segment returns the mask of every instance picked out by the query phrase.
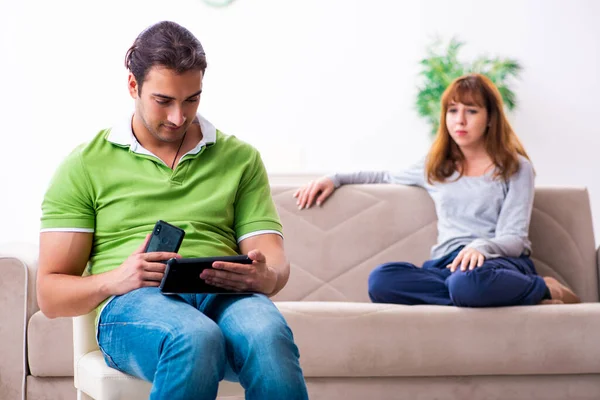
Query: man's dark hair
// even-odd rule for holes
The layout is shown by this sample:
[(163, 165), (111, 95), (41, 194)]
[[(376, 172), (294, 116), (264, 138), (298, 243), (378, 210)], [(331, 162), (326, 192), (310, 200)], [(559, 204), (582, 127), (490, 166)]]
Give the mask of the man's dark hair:
[(178, 75), (192, 70), (205, 72), (207, 66), (205, 53), (200, 42), (189, 30), (171, 21), (162, 21), (151, 26), (141, 32), (127, 52), (125, 58), (125, 66), (134, 76), (138, 84), (138, 93), (141, 93), (141, 88), (149, 69), (154, 66), (162, 66), (175, 71)]

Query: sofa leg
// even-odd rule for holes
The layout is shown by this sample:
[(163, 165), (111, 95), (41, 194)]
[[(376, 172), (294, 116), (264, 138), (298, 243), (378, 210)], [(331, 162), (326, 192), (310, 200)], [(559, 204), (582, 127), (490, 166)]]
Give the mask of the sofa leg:
[(77, 390), (77, 400), (93, 400), (93, 398), (89, 396), (85, 393), (79, 390)]

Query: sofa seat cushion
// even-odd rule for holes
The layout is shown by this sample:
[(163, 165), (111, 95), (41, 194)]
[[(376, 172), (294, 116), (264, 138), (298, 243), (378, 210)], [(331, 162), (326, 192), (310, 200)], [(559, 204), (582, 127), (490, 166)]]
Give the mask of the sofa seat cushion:
[(292, 330), (300, 352), (300, 361), (306, 377), (438, 376), (579, 374), (600, 373), (600, 304), (552, 305), (478, 309), (470, 309), (441, 306), (408, 306), (381, 304), (337, 302), (277, 302), (277, 306), (281, 310)]
[[(301, 355), (300, 359), (305, 377), (433, 376), (572, 374), (600, 373), (600, 303), (481, 309), (466, 309), (438, 306), (409, 306), (363, 303), (333, 302), (276, 302), (291, 327)], [(72, 322), (70, 318), (48, 319), (40, 311), (30, 318), (28, 334), (28, 354), (31, 375), (41, 377), (64, 377), (73, 375)]]

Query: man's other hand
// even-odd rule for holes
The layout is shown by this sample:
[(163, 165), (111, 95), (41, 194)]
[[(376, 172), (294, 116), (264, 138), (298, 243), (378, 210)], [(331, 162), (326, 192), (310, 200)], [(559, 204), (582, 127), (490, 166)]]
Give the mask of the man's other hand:
[(253, 250), (248, 253), (248, 257), (253, 260), (252, 264), (242, 264), (218, 261), (213, 263), (213, 269), (206, 269), (200, 274), (200, 278), (205, 280), (209, 284), (225, 289), (238, 292), (256, 292), (268, 295), (276, 290), (277, 278), (277, 273), (270, 267), (266, 263), (266, 258), (260, 250)]

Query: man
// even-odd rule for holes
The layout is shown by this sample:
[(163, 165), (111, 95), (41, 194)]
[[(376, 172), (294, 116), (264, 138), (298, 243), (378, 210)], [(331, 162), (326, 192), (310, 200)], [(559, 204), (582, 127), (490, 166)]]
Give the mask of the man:
[[(226, 377), (238, 378), (249, 399), (306, 399), (307, 393), (291, 331), (282, 316), (268, 298), (282, 289), (288, 280), (289, 266), (284, 253), (280, 222), (270, 194), (267, 176), (259, 154), (255, 149), (232, 136), (225, 135), (197, 113), (206, 61), (202, 45), (188, 30), (172, 22), (160, 22), (142, 32), (127, 53), (128, 89), (135, 102), (135, 111), (70, 154), (56, 172), (44, 198), (38, 277), (38, 300), (43, 313), (49, 317), (82, 315), (97, 308), (97, 339), (107, 364), (124, 372), (152, 382), (151, 399), (215, 399), (219, 381)], [(164, 261), (170, 258), (232, 255), (246, 253), (253, 261), (252, 265), (221, 263), (200, 276), (210, 284), (232, 290), (258, 292), (254, 295), (163, 295), (158, 288), (165, 269)], [(154, 225), (160, 218), (185, 230), (186, 234), (179, 254), (160, 252), (145, 253), (144, 249)], [(88, 261), (90, 275), (82, 276)]]

